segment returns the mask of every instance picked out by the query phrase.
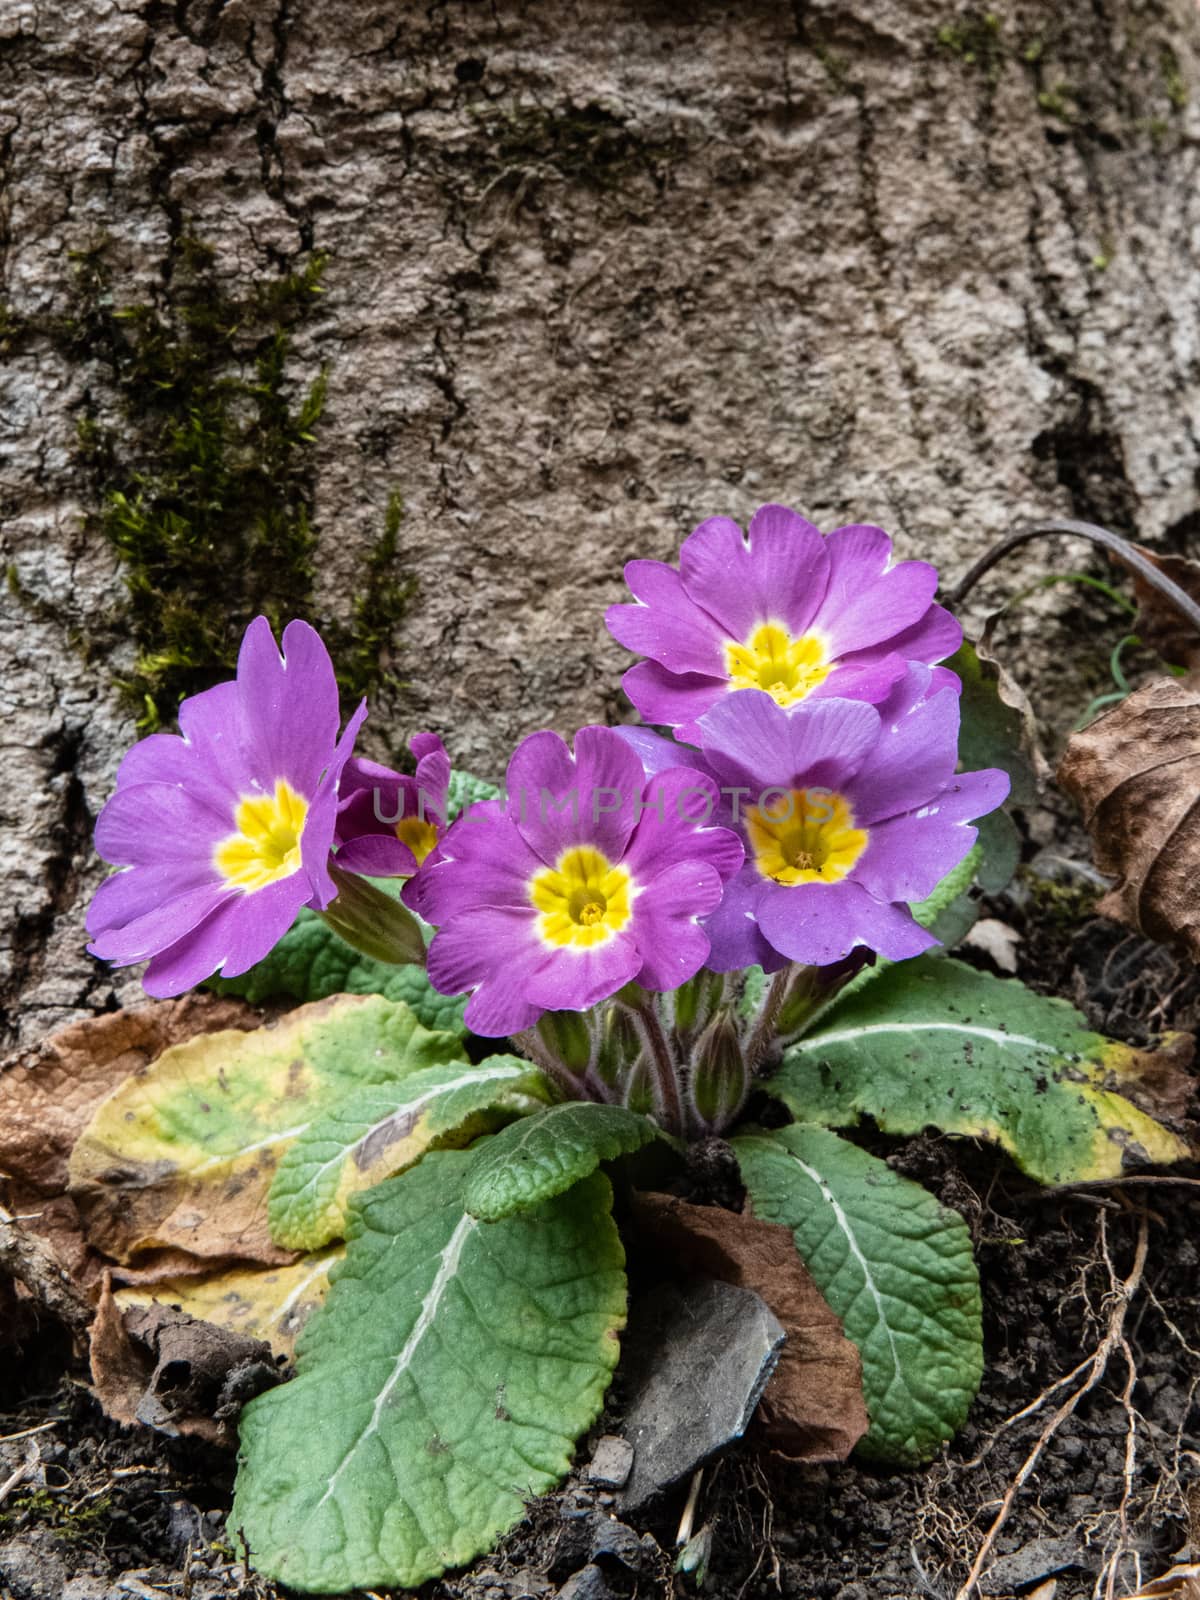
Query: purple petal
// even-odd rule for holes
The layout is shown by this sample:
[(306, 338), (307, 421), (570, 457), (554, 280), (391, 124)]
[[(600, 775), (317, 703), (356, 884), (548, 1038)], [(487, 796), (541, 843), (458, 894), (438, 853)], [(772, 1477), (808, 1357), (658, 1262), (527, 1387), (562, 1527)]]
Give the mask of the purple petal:
[(694, 673), (672, 673), (655, 661), (644, 661), (628, 670), (621, 679), (624, 692), (645, 721), (659, 726), (676, 726), (693, 723), (727, 691), (727, 680)]
[(404, 887), (404, 903), (426, 921), (439, 927), (480, 907), (519, 910), (524, 916), (532, 913), (530, 885), (535, 875), (544, 869), (545, 863), (528, 845), (512, 821), (501, 814), (498, 802), (490, 802), (459, 818), (444, 835), (435, 853), (428, 858), (421, 872)]
[(642, 955), (632, 931), (623, 930), (598, 945), (587, 947), (562, 947), (553, 949), (548, 958), (524, 983), (524, 993), (529, 1001), (545, 1009), (583, 1011), (615, 993), (634, 978), (642, 966)]
[(757, 921), (757, 908), (769, 887), (753, 866), (748, 866), (726, 885), (721, 903), (706, 920), (705, 929), (712, 946), (706, 964), (716, 972), (734, 971), (757, 965), (772, 973), (787, 963), (785, 958), (774, 951), (762, 934)]
[(377, 833), (360, 835), (342, 844), (335, 854), (335, 864), (343, 870), (372, 877), (412, 877), (418, 872), (418, 864), (410, 848), (393, 835)]
[(825, 599), (816, 620), (816, 629), (827, 638), (832, 655), (840, 656), (881, 643), (920, 621), (928, 610), (937, 586), (937, 570), (923, 562), (903, 562), (887, 570), (892, 541), (881, 528), (855, 525), (835, 530), (829, 537), (830, 579)]
[(856, 882), (848, 880), (833, 884), (807, 884), (789, 888), (770, 884), (758, 907), (759, 927), (773, 947), (791, 960), (812, 965), (829, 965), (848, 955), (856, 945), (863, 945), (892, 960), (906, 959), (938, 943), (914, 921), (907, 909), (878, 901)]
[(706, 762), (725, 786), (743, 787), (751, 791), (742, 804), (757, 804), (763, 792), (774, 786), (825, 786), (838, 789), (862, 764), (879, 739), (880, 714), (866, 702), (830, 699), (805, 702), (787, 712), (764, 691), (746, 690), (729, 696), (701, 719), (700, 725)]
[[(904, 704), (901, 692), (879, 709), (885, 718), (883, 731), (872, 757), (853, 778), (846, 789), (858, 827), (869, 827), (889, 817), (897, 816), (931, 802), (952, 780), (957, 760), (959, 725), (959, 699), (950, 688), (942, 688), (930, 698)], [(910, 669), (910, 688), (912, 676), (919, 675), (920, 669)], [(894, 718), (889, 718), (889, 706), (896, 708)]]
[(218, 971), (233, 977), (247, 970), (264, 957), (290, 927), (307, 891), (305, 876), (298, 872), (251, 895), (228, 895), (206, 920), (152, 959), (142, 981), (147, 993), (159, 999), (178, 995)]
[(704, 757), (700, 751), (681, 746), (676, 740), (667, 739), (647, 728), (622, 724), (613, 730), (637, 755), (646, 777), (651, 777), (685, 763), (694, 763), (698, 770), (704, 769)]
[(236, 682), (229, 681), (184, 700), (180, 705), (178, 719), (183, 738), (194, 754), (197, 768), (208, 773), (210, 781), (234, 796), (244, 795), (254, 788), (258, 764), (248, 741), (239, 689)]
[(550, 732), (535, 733), (524, 741), (510, 760), (507, 776), (507, 812), (529, 845), (548, 865), (555, 865), (564, 851), (582, 843), (593, 845), (613, 863), (621, 858), (635, 822), (644, 776), (639, 760), (614, 730), (604, 727), (585, 727), (576, 734), (574, 761), (562, 740)]
[[(96, 937), (110, 930), (118, 929), (159, 909), (179, 897), (207, 885), (216, 893), (224, 892), (226, 883), (212, 862), (202, 858), (125, 868), (111, 875), (99, 886), (87, 910), (86, 925), (89, 934)], [(183, 929), (179, 929), (172, 937), (179, 937)]]
[[(99, 958), (121, 966), (145, 960), (179, 941), (217, 909), (231, 893), (223, 884), (206, 881), (156, 903), (146, 901), (141, 912), (125, 919), (120, 926), (110, 925), (94, 936), (88, 949)], [(133, 868), (128, 875), (158, 870)]]
[(751, 519), (748, 545), (736, 523), (719, 516), (702, 523), (681, 546), (680, 567), (684, 588), (693, 601), (721, 622), (733, 639), (743, 643), (760, 623), (778, 621), (794, 636), (804, 633), (815, 615), (825, 592), (829, 568), (825, 542), (818, 529), (794, 511), (779, 504), (762, 505)]
[(657, 660), (674, 672), (696, 672), (719, 678), (726, 674), (725, 635), (720, 625), (687, 596), (678, 573), (664, 563), (645, 561), (628, 562), (624, 570), (629, 587), (642, 603), (637, 605), (614, 605), (606, 613), (606, 625), (614, 637), (625, 647)]
[(446, 818), (451, 767), (449, 756), (440, 738), (429, 732), (419, 732), (409, 740), (409, 750), (416, 759), (416, 787), (419, 800), (423, 796), (426, 813), (436, 822), (443, 822)]
[(466, 1009), (466, 1023), (474, 1032), (490, 1037), (501, 1037), (531, 1027), (544, 1009), (526, 997), (526, 986), (546, 959), (546, 951), (535, 931), (535, 912), (485, 906), (465, 914), (435, 935), (428, 952), (427, 973), (435, 990), (452, 995), (475, 991)]
[[(957, 620), (940, 605), (931, 604), (921, 618), (909, 627), (888, 637), (886, 641), (886, 649), (908, 661), (931, 663), (938, 662), (954, 654), (962, 644), (962, 629)], [(852, 652), (846, 659), (848, 663), (857, 660)]]
[(325, 770), (309, 808), (300, 840), (303, 867), (311, 886), (311, 898), (307, 903), (317, 909), (325, 908), (336, 896), (336, 887), (329, 873), (328, 865), (336, 831), (339, 787), (343, 769), (351, 755), (356, 737), (367, 715), (367, 703), (364, 699), (349, 719), (341, 738), (332, 752), (325, 757)]
[(945, 790), (915, 812), (878, 823), (870, 829), (868, 847), (854, 868), (854, 879), (876, 897), (891, 901), (915, 901), (924, 899), (965, 856), (976, 838), (977, 830), (967, 824), (997, 808), (1008, 794), (1009, 778), (1003, 771), (989, 770), (956, 775)]
[[(722, 801), (714, 781), (702, 772), (677, 766), (647, 781), (642, 797), (643, 810), (622, 862), (642, 885), (677, 863), (707, 863), (724, 882), (740, 869), (745, 856), (739, 836), (717, 824)], [(675, 747), (677, 761), (681, 752)]]
[(698, 924), (698, 919), (713, 911), (721, 899), (722, 879), (711, 865), (682, 860), (664, 870), (645, 887), (634, 903), (633, 932), (643, 962), (636, 981), (650, 990), (672, 990), (688, 980), (705, 963), (710, 951), (710, 937)]
[(117, 790), (101, 810), (95, 827), (95, 845), (102, 858), (115, 864), (146, 864), (209, 861), (216, 843), (234, 831), (232, 802), (228, 813), (220, 814), (177, 785), (162, 783), (143, 783)]
[(284, 629), (281, 656), (266, 618), (258, 617), (247, 627), (239, 655), (237, 680), (246, 731), (264, 788), (269, 791), (282, 776), (301, 794), (311, 798), (330, 758), (339, 724), (338, 693), (333, 666), (320, 635), (304, 621), (293, 621)]
[[(897, 683), (905, 676), (908, 664), (902, 655), (885, 652), (880, 646), (880, 653), (868, 651), (855, 658), (837, 661), (826, 678), (810, 691), (810, 699), (840, 698), (861, 700), (876, 704), (885, 700)], [(891, 641), (885, 649), (891, 652)]]

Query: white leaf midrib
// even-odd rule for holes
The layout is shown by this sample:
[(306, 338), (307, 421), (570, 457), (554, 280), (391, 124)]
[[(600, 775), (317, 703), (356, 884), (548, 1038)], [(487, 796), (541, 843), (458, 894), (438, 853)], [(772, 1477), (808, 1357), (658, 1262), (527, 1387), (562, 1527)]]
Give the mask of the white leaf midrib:
[(886, 1335), (893, 1366), (893, 1380), (888, 1381), (904, 1381), (894, 1335), (885, 1309), (883, 1295), (875, 1281), (870, 1265), (859, 1244), (847, 1214), (822, 1175), (790, 1150), (788, 1155), (816, 1187), (831, 1207), (835, 1219), (846, 1241), (852, 1256), (861, 1270), (866, 1287), (874, 1303), (878, 1319)]
[(1043, 1054), (1060, 1054), (1054, 1045), (1030, 1036), (965, 1023), (938, 1021), (922, 1021), (917, 1023), (885, 1022), (866, 1024), (853, 1028), (844, 1028), (813, 1035), (800, 1040), (795, 1048), (811, 1050), (832, 1044), (850, 1042), (865, 1037), (894, 1033), (917, 1035), (933, 1032), (948, 1032), (985, 1040), (1002, 1047), (1025, 1047)]
[(334, 1156), (309, 1171), (301, 1185), (289, 1199), (293, 1205), (313, 1189), (327, 1172), (342, 1165), (381, 1126), (404, 1111), (415, 1111), (417, 1115), (430, 1103), (462, 1088), (489, 1081), (499, 1082), (519, 1078), (523, 1075), (520, 1067), (481, 1069), (463, 1074), (451, 1081), (431, 1088), (421, 1095), (397, 1105), (384, 1117), (373, 1123), (350, 1144), (340, 1147)]
[(401, 1378), (411, 1365), (423, 1338), (433, 1323), (445, 1293), (457, 1273), (463, 1250), (470, 1236), (479, 1225), (469, 1214), (464, 1214), (440, 1253), (438, 1267), (423, 1299), (420, 1311), (384, 1385), (380, 1389), (368, 1424), (353, 1442), (332, 1475), (326, 1490), (314, 1509), (319, 1510), (333, 1495), (340, 1477), (362, 1444), (377, 1432), (387, 1402)]

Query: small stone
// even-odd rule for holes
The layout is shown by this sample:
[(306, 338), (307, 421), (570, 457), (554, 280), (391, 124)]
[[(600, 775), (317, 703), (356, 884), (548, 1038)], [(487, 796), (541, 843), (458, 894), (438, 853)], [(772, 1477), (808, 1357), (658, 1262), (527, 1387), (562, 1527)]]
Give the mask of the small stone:
[(558, 1592), (558, 1600), (614, 1600), (615, 1592), (602, 1569), (594, 1564), (589, 1564), (571, 1577)]
[(785, 1340), (785, 1330), (761, 1297), (749, 1290), (712, 1279), (695, 1277), (683, 1285), (662, 1284), (636, 1305), (625, 1347), (630, 1386), (624, 1433), (634, 1450), (633, 1471), (618, 1503), (623, 1511), (636, 1510), (662, 1490), (679, 1481), (745, 1432)]
[(591, 1561), (601, 1563), (614, 1563), (635, 1573), (641, 1569), (642, 1553), (640, 1536), (631, 1528), (612, 1517), (600, 1517), (594, 1529), (589, 1554)]
[(1083, 1549), (1073, 1538), (1037, 1538), (1013, 1553), (1000, 1557), (981, 1577), (979, 1587), (983, 1595), (1006, 1595), (1015, 1590), (1025, 1589), (1044, 1579), (1069, 1569), (1096, 1571), (1100, 1564), (1097, 1552)]
[(598, 1442), (584, 1474), (590, 1482), (606, 1488), (621, 1489), (627, 1484), (632, 1469), (634, 1457), (633, 1447), (624, 1439), (614, 1435), (605, 1435)]

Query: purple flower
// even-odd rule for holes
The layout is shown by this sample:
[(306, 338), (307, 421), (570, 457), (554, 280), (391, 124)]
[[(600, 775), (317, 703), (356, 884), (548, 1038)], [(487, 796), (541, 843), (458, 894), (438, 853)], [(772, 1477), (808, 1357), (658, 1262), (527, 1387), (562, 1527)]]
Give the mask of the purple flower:
[(337, 831), (339, 846), (336, 858), (338, 866), (363, 875), (412, 877), (433, 850), (447, 822), (450, 763), (445, 747), (436, 735), (426, 732), (414, 735), (408, 746), (416, 761), (415, 776), (405, 776), (364, 758), (352, 757), (346, 765), (341, 784)]
[(893, 563), (890, 537), (878, 527), (851, 525), (826, 535), (787, 506), (767, 504), (751, 517), (748, 540), (734, 521), (720, 516), (702, 522), (682, 544), (678, 571), (662, 562), (639, 560), (626, 565), (625, 578), (638, 603), (609, 607), (606, 626), (622, 645), (650, 658), (629, 670), (622, 679), (625, 691), (646, 722), (676, 728), (679, 740), (696, 743), (696, 721), (733, 690), (765, 690), (782, 708), (829, 696), (879, 703), (903, 676), (908, 662), (934, 663), (953, 653), (962, 641), (960, 625), (932, 599), (938, 579), (934, 567), (922, 562)]
[(450, 828), (420, 874), (405, 885), (404, 902), (439, 929), (428, 952), (428, 974), (435, 988), (449, 994), (472, 991), (465, 1021), (477, 1033), (496, 1037), (528, 1029), (547, 1010), (584, 1010), (635, 980), (649, 990), (673, 989), (693, 975), (709, 956), (709, 939), (698, 924), (720, 901), (722, 885), (742, 863), (742, 847), (733, 832), (706, 823), (718, 799), (711, 778), (676, 767), (647, 781), (639, 760), (614, 730), (591, 726), (576, 734), (574, 754), (553, 732), (535, 733), (519, 746), (508, 766), (506, 800), (477, 805)]
[[(699, 764), (721, 786), (725, 817), (736, 822), (747, 846), (745, 863), (704, 925), (713, 945), (708, 965), (721, 972), (757, 964), (772, 972), (788, 962), (830, 965), (861, 944), (893, 960), (915, 955), (938, 942), (913, 919), (907, 905), (924, 899), (969, 850), (977, 834), (970, 822), (999, 806), (1008, 791), (1007, 774), (994, 770), (955, 774), (959, 721), (957, 679), (943, 669), (912, 665), (880, 706), (844, 699), (815, 700), (786, 712), (767, 693), (750, 691), (726, 697), (699, 721)], [(646, 730), (629, 728), (622, 734), (650, 772), (679, 759), (678, 746)]]
[(331, 661), (319, 635), (306, 622), (292, 621), (284, 631), (282, 656), (265, 616), (251, 622), (241, 644), (236, 679), (184, 700), (179, 709), (180, 735), (156, 734), (135, 745), (119, 767), (116, 790), (98, 817), (94, 839), (102, 857), (124, 868), (101, 884), (88, 911), (91, 953), (120, 966), (150, 959), (143, 986), (155, 997), (175, 996), (218, 970), (237, 976), (262, 958), (288, 929), (301, 905), (325, 908), (337, 893), (328, 866), (336, 819), (339, 779), (367, 710), (363, 702), (338, 740), (338, 690)]

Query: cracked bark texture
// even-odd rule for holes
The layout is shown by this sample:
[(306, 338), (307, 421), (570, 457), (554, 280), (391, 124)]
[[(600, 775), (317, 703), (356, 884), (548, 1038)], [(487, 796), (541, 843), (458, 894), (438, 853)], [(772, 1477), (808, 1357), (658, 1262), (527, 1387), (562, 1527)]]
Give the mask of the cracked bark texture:
[[(666, 556), (699, 518), (781, 497), (822, 523), (874, 519), (954, 574), (1022, 514), (1072, 512), (1183, 550), (1199, 528), (1200, 313), (1197, 71), (1200, 23), (1193, 0), (1069, 0), (960, 12), (952, 0), (553, 0), (417, 6), (350, 0), (0, 0), (0, 296), (21, 316), (61, 313), (70, 302), (70, 253), (104, 238), (124, 302), (163, 295), (172, 239), (188, 229), (213, 246), (228, 281), (328, 250), (327, 293), (297, 344), (297, 382), (330, 363), (330, 405), (317, 442), (320, 606), (346, 614), (393, 485), (406, 496), (401, 559), (422, 585), (401, 637), (408, 695), (382, 715), (443, 731), (461, 763), (495, 773), (520, 734), (619, 715), (621, 655), (601, 627), (628, 557)], [(103, 368), (35, 337), (15, 343), (0, 371), (0, 507), (4, 552), (23, 589), (0, 602), (4, 777), (0, 798), (0, 989), (12, 1031), (27, 1038), (136, 986), (104, 975), (83, 952), (82, 906), (98, 875), (88, 834), (133, 729), (113, 684), (133, 647), (85, 649), (97, 619), (120, 616), (121, 578), (112, 554), (86, 525), (90, 491), (74, 445), (78, 416), (110, 403)]]

